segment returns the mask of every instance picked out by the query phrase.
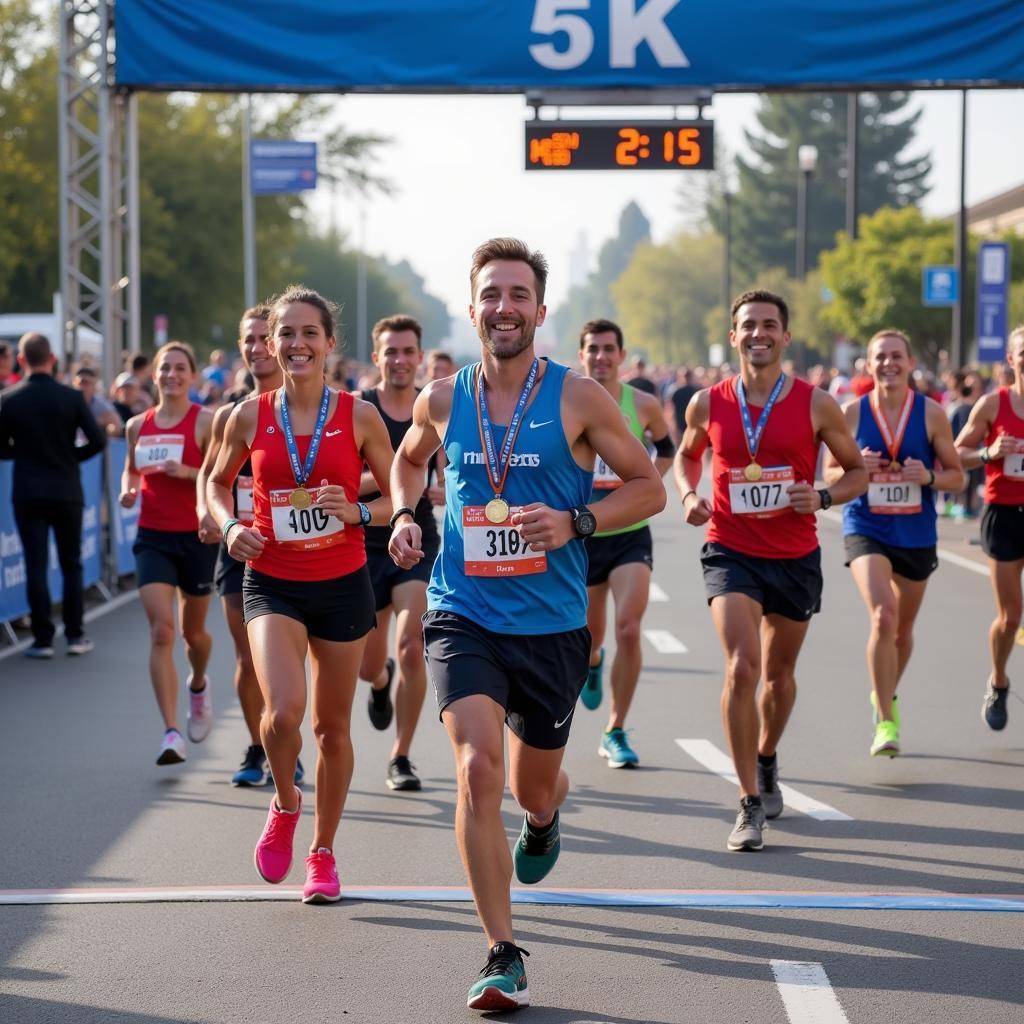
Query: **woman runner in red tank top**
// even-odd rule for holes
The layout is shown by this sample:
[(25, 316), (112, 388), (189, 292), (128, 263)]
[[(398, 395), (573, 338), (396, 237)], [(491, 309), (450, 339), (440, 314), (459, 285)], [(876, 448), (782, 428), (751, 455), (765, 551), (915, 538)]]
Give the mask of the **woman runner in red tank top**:
[[(257, 871), (267, 882), (283, 882), (291, 866), (293, 841), (303, 798), (293, 782), (306, 704), (305, 656), (308, 648), (312, 667), (312, 725), (318, 748), (314, 835), (306, 865), (305, 902), (336, 901), (341, 892), (332, 848), (353, 771), (350, 716), (366, 635), (374, 624), (374, 605), (363, 541), (363, 526), (386, 523), (392, 511), (388, 475), (393, 454), (384, 423), (372, 405), (324, 384), (325, 359), (335, 347), (333, 312), (318, 293), (295, 285), (270, 303), (269, 343), (284, 372), (284, 387), (240, 404), (228, 419), (223, 444), (207, 488), (209, 511), (221, 528), (230, 556), (247, 563), (242, 587), (245, 618), (256, 671), (264, 699), (261, 735), (277, 791), (254, 855)], [(247, 458), (251, 459), (255, 521), (248, 527), (233, 518), (230, 484)], [(359, 483), (364, 460), (375, 477), (382, 496), (368, 506), (358, 502)]]
[(190, 664), (188, 734), (193, 743), (204, 740), (212, 724), (212, 706), (206, 672), (213, 641), (205, 626), (212, 589), (216, 544), (203, 543), (198, 536), (195, 483), (209, 439), (212, 414), (189, 400), (189, 389), (196, 376), (196, 360), (189, 345), (175, 341), (162, 346), (152, 364), (159, 400), (155, 407), (131, 419), (126, 427), (127, 449), (119, 503), (128, 509), (141, 499), (138, 535), (133, 548), (140, 596), (149, 622), (151, 646), (149, 663), (152, 684), (165, 729), (156, 764), (178, 764), (186, 759), (185, 742), (177, 726), (178, 679), (173, 656), (176, 593), (186, 654)]

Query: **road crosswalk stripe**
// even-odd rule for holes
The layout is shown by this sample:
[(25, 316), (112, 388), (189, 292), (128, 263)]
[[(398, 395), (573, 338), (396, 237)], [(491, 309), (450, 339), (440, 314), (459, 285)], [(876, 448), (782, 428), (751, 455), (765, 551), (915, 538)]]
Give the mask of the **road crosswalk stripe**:
[(649, 585), (649, 601), (654, 602), (665, 602), (669, 601), (669, 596), (657, 583), (652, 580)]
[(847, 1024), (848, 1019), (830, 983), (822, 964), (818, 963), (771, 960), (770, 963), (790, 1024)]
[(644, 629), (643, 634), (659, 653), (670, 654), (683, 654), (688, 653), (688, 648), (677, 638), (671, 632), (664, 630)]

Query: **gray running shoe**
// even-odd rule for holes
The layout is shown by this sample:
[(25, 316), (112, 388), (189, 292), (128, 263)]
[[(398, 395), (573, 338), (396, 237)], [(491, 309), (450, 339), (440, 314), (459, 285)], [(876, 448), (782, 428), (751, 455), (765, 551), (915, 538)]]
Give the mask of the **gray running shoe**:
[(766, 827), (764, 807), (759, 803), (755, 803), (750, 796), (741, 799), (735, 826), (728, 838), (727, 847), (730, 851), (758, 851), (764, 848), (763, 832)]
[(984, 721), (992, 730), (1000, 731), (1006, 727), (1008, 720), (1007, 698), (1009, 690), (1009, 684), (1003, 688), (996, 688), (991, 677), (988, 681), (982, 712)]
[(774, 819), (780, 816), (784, 808), (783, 799), (778, 780), (778, 765), (777, 760), (769, 767), (765, 767), (759, 760), (757, 768), (759, 793), (766, 819)]

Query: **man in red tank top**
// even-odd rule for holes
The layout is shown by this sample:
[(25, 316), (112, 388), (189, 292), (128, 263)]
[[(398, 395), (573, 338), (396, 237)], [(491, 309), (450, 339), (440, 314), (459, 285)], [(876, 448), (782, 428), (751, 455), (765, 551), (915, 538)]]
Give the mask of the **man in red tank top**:
[(985, 466), (985, 507), (981, 525), (981, 542), (989, 562), (998, 613), (989, 630), (992, 672), (988, 680), (982, 711), (984, 720), (992, 730), (1003, 730), (1008, 722), (1007, 700), (1009, 685), (1006, 668), (1022, 616), (1022, 594), (1021, 575), (1024, 570), (1024, 324), (1012, 331), (1008, 340), (1007, 361), (1014, 374), (1013, 386), (1000, 388), (983, 397), (974, 405), (967, 423), (955, 443), (965, 469)]
[[(795, 701), (795, 664), (812, 615), (820, 609), (822, 582), (815, 512), (860, 496), (867, 488), (868, 478), (860, 452), (836, 401), (827, 392), (782, 373), (782, 358), (789, 341), (787, 304), (781, 297), (765, 291), (749, 291), (733, 302), (730, 341), (740, 361), (740, 374), (694, 395), (686, 412), (686, 430), (673, 467), (686, 521), (695, 527), (711, 522), (701, 557), (709, 606), (726, 656), (722, 716), (740, 788), (740, 812), (726, 846), (734, 851), (762, 849), (765, 818), (781, 815), (776, 749)], [(819, 443), (825, 443), (844, 472), (830, 489), (814, 489)], [(704, 452), (712, 447), (713, 502), (697, 494)], [(761, 645), (762, 618), (768, 620), (765, 651)], [(762, 663), (767, 669), (763, 688), (757, 697)]]

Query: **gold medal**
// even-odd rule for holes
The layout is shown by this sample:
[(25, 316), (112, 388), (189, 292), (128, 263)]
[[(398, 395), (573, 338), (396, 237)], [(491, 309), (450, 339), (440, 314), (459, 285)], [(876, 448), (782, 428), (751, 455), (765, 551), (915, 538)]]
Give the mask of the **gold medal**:
[(502, 498), (497, 496), (486, 504), (484, 511), (485, 517), (490, 523), (497, 525), (503, 523), (508, 519), (509, 513), (509, 504)]
[(312, 505), (312, 498), (310, 493), (305, 487), (298, 487), (289, 494), (289, 502), (292, 507), (299, 510), (307, 509)]
[(743, 471), (745, 479), (750, 482), (756, 482), (760, 480), (762, 476), (762, 467), (757, 463), (753, 461), (745, 467)]

